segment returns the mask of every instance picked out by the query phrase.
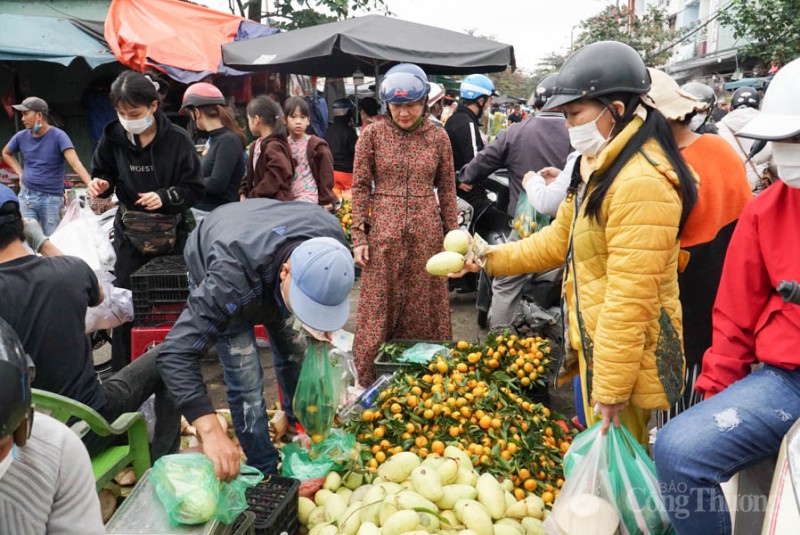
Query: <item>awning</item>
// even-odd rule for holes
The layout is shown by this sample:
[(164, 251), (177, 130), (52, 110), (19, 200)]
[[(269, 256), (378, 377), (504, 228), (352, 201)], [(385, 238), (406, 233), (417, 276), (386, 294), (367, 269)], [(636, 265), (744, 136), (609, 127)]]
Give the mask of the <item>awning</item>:
[(514, 48), (510, 45), (457, 32), (378, 15), (369, 15), (310, 27), (252, 40), (227, 44), (222, 47), (223, 59), (226, 65), (240, 69), (259, 70), (321, 76), (348, 77), (358, 70), (368, 73), (383, 73), (394, 64), (403, 62), (414, 63), (423, 68), (427, 74), (462, 74), (503, 71), (509, 66), (515, 68)]
[(734, 49), (730, 50), (725, 50), (673, 64), (665, 66), (665, 70), (668, 74), (673, 75), (693, 69), (710, 67), (716, 65), (720, 65), (725, 62), (731, 61), (735, 61), (737, 57), (737, 51)]
[(59, 64), (68, 66), (80, 57), (92, 69), (104, 64), (117, 61), (114, 55), (103, 41), (94, 38), (71, 23), (71, 19), (9, 14), (2, 14), (3, 29), (0, 33), (0, 61), (39, 61)]
[(235, 75), (249, 74), (222, 65), (220, 45), (269, 35), (277, 30), (246, 19), (177, 0), (112, 0), (105, 24), (105, 38), (118, 60), (127, 66), (140, 72), (153, 68), (164, 72), (174, 79), (186, 83), (199, 81), (212, 74)]

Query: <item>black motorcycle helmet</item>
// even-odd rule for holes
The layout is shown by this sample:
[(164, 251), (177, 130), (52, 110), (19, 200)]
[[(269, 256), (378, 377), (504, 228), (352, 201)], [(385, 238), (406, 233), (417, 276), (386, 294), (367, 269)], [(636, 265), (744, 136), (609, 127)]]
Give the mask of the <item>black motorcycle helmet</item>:
[(0, 439), (12, 435), (15, 443), (20, 447), (24, 446), (30, 435), (33, 418), (33, 410), (31, 398), (31, 386), (35, 369), (32, 362), (26, 353), (16, 333), (7, 322), (0, 318), (0, 382), (3, 386), (0, 390)]
[(547, 75), (540, 80), (533, 94), (528, 101), (527, 104), (537, 109), (542, 109), (545, 105), (547, 101), (555, 92), (558, 73), (553, 73)]
[(689, 82), (680, 87), (681, 89), (689, 93), (708, 105), (709, 110), (716, 104), (716, 95), (714, 91), (710, 86), (697, 82)]
[(649, 91), (651, 83), (649, 73), (640, 55), (631, 46), (615, 41), (600, 41), (585, 46), (574, 53), (566, 60), (557, 76), (555, 94), (546, 103), (544, 111), (551, 110), (579, 100), (594, 99), (607, 95), (625, 93), (644, 95)]
[(731, 110), (734, 110), (740, 107), (748, 107), (758, 109), (761, 102), (761, 97), (755, 89), (747, 87), (743, 87), (737, 89), (733, 94), (731, 100)]

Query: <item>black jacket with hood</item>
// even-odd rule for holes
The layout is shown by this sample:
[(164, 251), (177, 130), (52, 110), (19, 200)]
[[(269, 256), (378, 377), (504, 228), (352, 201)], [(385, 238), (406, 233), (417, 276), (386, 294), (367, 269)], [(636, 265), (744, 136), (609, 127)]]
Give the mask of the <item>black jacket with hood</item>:
[(161, 346), (157, 359), (158, 368), (179, 409), (190, 422), (214, 410), (201, 373), (200, 359), (208, 347), (213, 346), (232, 320), (248, 322), (252, 325), (279, 322), (284, 315), (283, 304), (278, 291), (280, 269), (284, 259), (281, 254), (289, 243), (319, 237), (331, 237), (347, 245), (339, 220), (319, 206), (310, 203), (259, 198), (221, 206), (204, 218), (189, 237), (184, 253), (189, 273), (197, 285), (188, 298), (186, 307)]
[[(474, 158), (483, 149), (484, 144), (480, 131), (479, 117), (466, 105), (460, 104), (445, 124), (445, 129), (450, 139), (453, 151), (454, 167), (456, 174)], [(481, 184), (472, 184), (472, 188), (469, 192), (456, 188), (457, 195), (471, 204), (475, 209), (477, 213), (482, 213), (490, 203), (485, 187)], [(454, 181), (458, 184), (454, 176)]]
[(199, 159), (192, 141), (186, 131), (170, 122), (166, 115), (159, 111), (154, 114), (157, 127), (155, 138), (145, 148), (140, 145), (138, 136), (130, 135), (116, 119), (106, 126), (93, 157), (91, 168), (92, 177), (100, 178), (109, 182), (110, 187), (101, 197), (109, 197), (115, 192), (121, 204), (129, 210), (145, 210), (134, 203), (139, 199), (138, 194), (154, 191), (160, 196), (163, 205), (154, 213), (181, 213), (190, 209), (204, 194), (203, 177)]

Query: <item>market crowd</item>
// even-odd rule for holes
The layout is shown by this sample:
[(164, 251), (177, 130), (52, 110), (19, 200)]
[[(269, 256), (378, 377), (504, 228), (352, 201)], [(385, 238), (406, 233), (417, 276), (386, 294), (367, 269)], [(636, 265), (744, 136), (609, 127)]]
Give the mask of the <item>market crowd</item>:
[[(284, 408), (293, 427), (292, 400), (307, 344), (327, 340), (346, 324), (357, 267), (361, 276), (353, 354), (362, 386), (377, 379), (374, 362), (381, 344), (394, 339), (451, 340), (448, 280), (427, 274), (425, 261), (440, 250), (445, 233), (459, 228), (458, 211), (497, 212), (485, 187), (490, 172), (508, 169), (511, 203), (501, 217), (512, 220), (522, 193), (536, 212), (553, 216), (553, 223), (534, 233), (468, 256), (460, 276), (483, 269), (492, 279), (491, 329), (511, 329), (527, 275), (563, 266), (564, 351), (560, 373), (562, 380), (577, 378), (579, 422), (626, 426), (641, 444), (648, 444), (652, 411), (659, 415), (653, 455), (664, 489), (692, 489), (703, 503), (688, 515), (670, 514), (677, 533), (729, 533), (730, 515), (719, 504), (722, 481), (774, 454), (800, 411), (800, 308), (784, 302), (776, 286), (800, 275), (800, 164), (800, 59), (777, 72), (764, 96), (747, 87), (734, 92), (726, 115), (713, 88), (696, 82), (680, 86), (663, 71), (647, 68), (636, 50), (617, 42), (599, 42), (575, 51), (560, 71), (540, 81), (527, 118), (514, 109), (508, 127), (488, 144), (480, 125), (496, 91), (489, 77), (471, 74), (462, 81), (457, 105), (417, 65), (399, 64), (384, 74), (375, 99), (337, 100), (326, 136), (312, 134), (310, 105), (302, 98), (255, 97), (245, 108), (251, 143), (221, 91), (209, 82), (191, 85), (183, 94), (181, 112), (209, 139), (200, 156), (187, 131), (171, 122), (163, 111), (168, 85), (162, 78), (126, 70), (111, 85), (110, 99), (119, 117), (107, 125), (86, 171), (67, 134), (49, 122), (47, 102), (31, 96), (18, 105), (24, 127), (3, 148), (3, 158), (21, 178), (20, 194), (0, 186), (0, 510), (18, 512), (0, 517), (0, 532), (33, 533), (81, 523), (83, 533), (102, 532), (88, 457), (109, 447), (110, 439), (89, 433), (81, 442), (52, 418), (31, 412), (31, 387), (58, 393), (90, 406), (110, 422), (156, 395), (152, 459), (178, 451), (181, 413), (196, 429), (220, 479), (232, 479), (239, 471), (239, 451), (219, 425), (200, 370), (200, 357), (215, 346), (222, 365), (235, 431), (250, 465), (277, 474), (279, 456), (269, 437), (261, 367), (253, 327), (267, 328)], [(185, 308), (163, 344), (132, 361), (129, 323), (113, 331), (112, 378), (97, 380), (84, 322), (86, 310), (105, 300), (96, 275), (81, 259), (62, 255), (48, 240), (60, 221), (65, 163), (75, 170), (93, 198), (117, 198), (113, 240), (116, 286), (130, 289), (132, 274), (158, 255), (184, 255), (192, 288)], [(344, 199), (352, 203), (351, 244), (334, 214)], [(31, 471), (44, 478), (36, 500), (18, 501)]]

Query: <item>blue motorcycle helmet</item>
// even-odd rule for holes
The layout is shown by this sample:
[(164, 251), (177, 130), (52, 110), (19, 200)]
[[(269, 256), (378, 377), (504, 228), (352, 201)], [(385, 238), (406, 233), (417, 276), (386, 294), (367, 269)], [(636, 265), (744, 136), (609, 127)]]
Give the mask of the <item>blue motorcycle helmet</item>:
[(395, 72), (387, 74), (381, 84), (380, 91), (380, 97), (385, 103), (399, 104), (410, 103), (420, 101), (427, 97), (429, 90), (429, 86), (427, 80), (417, 75), (406, 72)]
[(472, 74), (463, 79), (460, 86), (460, 98), (468, 100), (475, 100), (481, 97), (497, 96), (494, 84), (487, 76), (479, 74)]
[(427, 75), (422, 68), (415, 64), (407, 63), (401, 63), (392, 67), (386, 72), (386, 76), (396, 73), (401, 72), (412, 74), (417, 76), (427, 81)]

